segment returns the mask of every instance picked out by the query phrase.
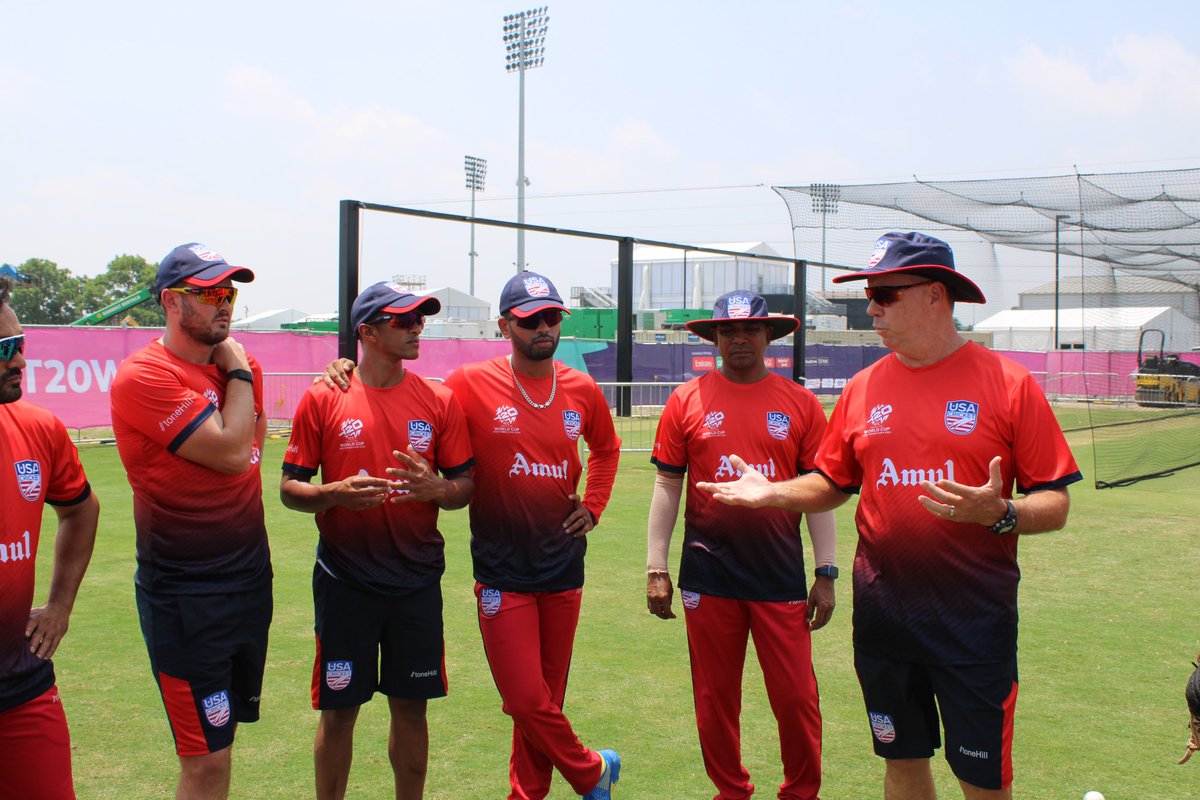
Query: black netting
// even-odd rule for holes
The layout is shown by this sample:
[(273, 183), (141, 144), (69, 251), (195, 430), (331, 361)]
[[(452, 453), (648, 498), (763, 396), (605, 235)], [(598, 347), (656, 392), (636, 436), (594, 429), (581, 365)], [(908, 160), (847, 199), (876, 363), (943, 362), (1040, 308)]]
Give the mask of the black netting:
[[(996, 245), (1054, 254), (1081, 265), (1077, 291), (1082, 293), (1084, 265), (1090, 276), (1138, 275), (1200, 286), (1200, 169), (957, 181), (920, 181), (856, 185), (816, 184), (772, 187), (788, 205), (797, 255), (822, 264), (860, 268), (877, 235), (889, 230), (917, 230), (941, 237), (952, 245), (958, 265), (972, 276), (988, 296), (1006, 280), (995, 253)], [(1087, 409), (1079, 427), (1091, 429), (1095, 481), (1098, 487), (1119, 486), (1200, 463), (1200, 381), (1195, 364), (1168, 353), (1157, 358), (1175, 361), (1167, 367), (1156, 363), (1156, 355), (1148, 353), (1132, 375), (1087, 371), (1072, 378), (1084, 391), (1066, 397), (1047, 386), (1063, 417)], [(1083, 299), (1085, 317), (1092, 304)], [(1114, 396), (1114, 383), (1122, 386)]]

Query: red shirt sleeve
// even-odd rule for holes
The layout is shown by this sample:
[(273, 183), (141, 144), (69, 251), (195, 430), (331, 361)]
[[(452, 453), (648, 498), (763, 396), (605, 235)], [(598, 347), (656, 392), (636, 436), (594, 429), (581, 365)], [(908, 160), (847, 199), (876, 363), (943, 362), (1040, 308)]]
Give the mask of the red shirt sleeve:
[(601, 515), (609, 501), (619, 464), (621, 440), (616, 433), (611, 413), (603, 394), (590, 378), (592, 396), (584, 430), (584, 437), (588, 447), (586, 490), (583, 499), (583, 504), (592, 515), (594, 522), (598, 523)]

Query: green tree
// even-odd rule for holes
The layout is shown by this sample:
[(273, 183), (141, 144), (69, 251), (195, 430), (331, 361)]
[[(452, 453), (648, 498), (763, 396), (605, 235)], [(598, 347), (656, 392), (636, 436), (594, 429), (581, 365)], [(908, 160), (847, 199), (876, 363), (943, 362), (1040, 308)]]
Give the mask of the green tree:
[[(152, 288), (158, 264), (147, 262), (143, 257), (125, 254), (116, 257), (108, 264), (106, 271), (90, 279), (83, 290), (85, 308), (83, 313), (91, 313), (120, 300), (144, 288)], [(125, 311), (102, 324), (119, 324), (128, 317), (138, 326), (164, 326), (165, 317), (160, 306), (152, 299)]]
[(71, 272), (46, 259), (32, 258), (17, 267), (18, 271), (29, 278), (29, 283), (15, 285), (12, 297), (12, 307), (23, 324), (68, 324), (81, 316), (79, 310), (83, 297), (83, 289), (88, 280), (80, 276), (74, 276)]

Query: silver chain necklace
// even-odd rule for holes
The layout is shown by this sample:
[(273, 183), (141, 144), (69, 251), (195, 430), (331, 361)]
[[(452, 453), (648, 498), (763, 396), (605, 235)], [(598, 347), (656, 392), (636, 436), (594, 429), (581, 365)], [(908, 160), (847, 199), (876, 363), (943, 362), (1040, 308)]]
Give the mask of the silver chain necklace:
[(532, 407), (539, 410), (547, 408), (552, 404), (555, 398), (557, 386), (557, 369), (552, 369), (552, 387), (548, 400), (544, 403), (535, 403), (520, 382), (513, 366), (511, 354), (507, 358), (511, 375), (516, 386), (527, 403)]

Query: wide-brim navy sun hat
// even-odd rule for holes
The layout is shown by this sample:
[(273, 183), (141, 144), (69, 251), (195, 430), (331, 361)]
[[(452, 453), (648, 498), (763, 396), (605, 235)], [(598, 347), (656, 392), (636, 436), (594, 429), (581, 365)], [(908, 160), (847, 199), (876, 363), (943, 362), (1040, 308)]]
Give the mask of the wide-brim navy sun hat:
[(770, 341), (781, 338), (795, 331), (800, 325), (798, 318), (788, 316), (770, 315), (765, 299), (759, 294), (744, 290), (736, 290), (720, 296), (714, 304), (712, 319), (693, 320), (686, 323), (686, 327), (693, 333), (706, 340), (716, 342), (716, 327), (724, 322), (762, 321), (768, 328)]
[(834, 283), (862, 280), (881, 275), (906, 273), (919, 275), (946, 284), (954, 301), (971, 303), (986, 303), (984, 295), (976, 284), (956, 270), (952, 249), (946, 242), (931, 236), (915, 232), (889, 232), (880, 237), (865, 269), (833, 278)]

